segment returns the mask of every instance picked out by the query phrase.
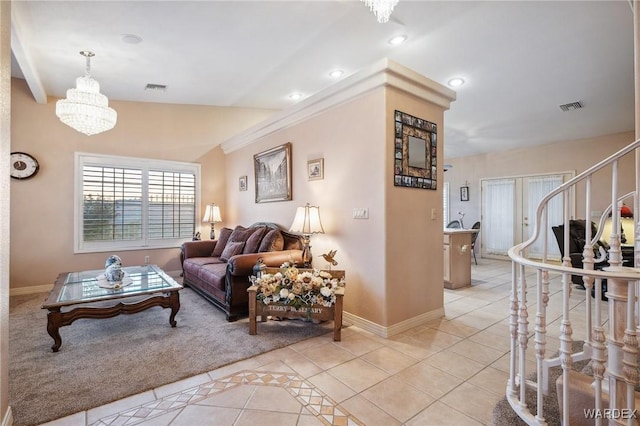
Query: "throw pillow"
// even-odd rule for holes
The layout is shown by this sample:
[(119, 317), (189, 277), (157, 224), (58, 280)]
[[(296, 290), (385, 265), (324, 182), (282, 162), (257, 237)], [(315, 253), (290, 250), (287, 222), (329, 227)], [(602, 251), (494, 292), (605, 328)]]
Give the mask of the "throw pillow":
[(259, 246), (258, 252), (262, 252), (279, 251), (283, 250), (284, 244), (284, 239), (281, 232), (278, 230), (274, 229), (267, 232)]
[(220, 259), (226, 262), (235, 255), (242, 253), (243, 248), (245, 244), (244, 242), (227, 242), (227, 243), (220, 257)]
[(211, 255), (211, 256), (218, 257), (221, 255), (233, 231), (232, 229), (226, 227), (221, 229), (215, 246)]
[(247, 239), (243, 251), (244, 254), (251, 253), (257, 253), (260, 244), (267, 229), (266, 227), (257, 227), (249, 229), (254, 231)]
[(248, 229), (241, 226), (236, 226), (230, 236), (228, 242), (245, 242), (252, 233), (253, 231), (252, 229)]
[(284, 250), (289, 250), (302, 249), (300, 239), (300, 237), (291, 233), (283, 232), (284, 242)]

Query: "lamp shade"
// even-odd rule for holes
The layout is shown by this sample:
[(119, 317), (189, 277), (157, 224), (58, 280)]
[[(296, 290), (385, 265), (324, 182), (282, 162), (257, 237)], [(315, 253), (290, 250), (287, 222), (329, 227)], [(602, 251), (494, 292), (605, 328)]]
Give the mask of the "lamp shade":
[(219, 206), (218, 206), (214, 204), (208, 204), (206, 207), (205, 213), (203, 217), (202, 222), (213, 223), (221, 222), (222, 221)]
[(306, 206), (298, 207), (292, 224), (289, 231), (304, 234), (324, 233), (320, 218), (319, 207), (317, 206), (310, 206), (307, 202)]

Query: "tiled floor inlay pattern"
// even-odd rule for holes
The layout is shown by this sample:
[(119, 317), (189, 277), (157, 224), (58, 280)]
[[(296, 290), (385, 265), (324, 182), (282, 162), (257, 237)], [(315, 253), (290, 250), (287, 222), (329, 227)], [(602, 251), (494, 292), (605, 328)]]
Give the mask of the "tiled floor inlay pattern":
[(202, 400), (242, 385), (267, 386), (274, 386), (283, 388), (324, 425), (348, 426), (352, 425), (363, 426), (364, 424), (350, 414), (325, 394), (296, 374), (285, 373), (244, 370), (210, 382), (173, 394), (138, 407), (105, 417), (94, 423), (95, 426), (130, 425), (138, 424), (183, 408), (188, 405)]

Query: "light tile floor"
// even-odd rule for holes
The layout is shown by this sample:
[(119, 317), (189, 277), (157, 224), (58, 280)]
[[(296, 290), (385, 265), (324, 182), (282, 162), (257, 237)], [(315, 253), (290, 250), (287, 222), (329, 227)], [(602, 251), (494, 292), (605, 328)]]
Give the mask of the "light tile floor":
[[(444, 291), (445, 317), (416, 327), (389, 339), (380, 338), (353, 326), (343, 329), (341, 342), (332, 342), (332, 333), (314, 338), (203, 374), (48, 423), (49, 426), (122, 425), (140, 424), (157, 426), (200, 425), (337, 425), (491, 425), (493, 406), (504, 396), (509, 366), (509, 336), (508, 315), (510, 291), (511, 262), (479, 259), (479, 265), (472, 265), (472, 287)], [(561, 312), (560, 298), (550, 298), (548, 326), (551, 335), (557, 336)], [(574, 319), (584, 318), (584, 291), (574, 290), (572, 296), (572, 308), (578, 316)], [(552, 276), (551, 293), (559, 292), (560, 287), (559, 275)], [(558, 349), (558, 338), (549, 337), (549, 350)], [(574, 339), (580, 339), (580, 328), (575, 327)]]

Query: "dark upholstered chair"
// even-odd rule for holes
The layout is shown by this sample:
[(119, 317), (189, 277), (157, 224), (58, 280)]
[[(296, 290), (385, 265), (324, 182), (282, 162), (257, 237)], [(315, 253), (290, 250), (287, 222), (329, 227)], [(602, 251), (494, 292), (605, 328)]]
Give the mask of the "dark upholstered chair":
[(451, 228), (456, 229), (462, 228), (461, 224), (459, 220), (454, 220), (448, 223), (447, 228)]
[(478, 237), (480, 228), (482, 223), (478, 221), (473, 224), (473, 225), (471, 229), (476, 229), (479, 231), (472, 234), (471, 243), (471, 248), (475, 263), (477, 266), (477, 260), (475, 252), (475, 244)]
[[(583, 250), (586, 243), (585, 239), (586, 233), (586, 220), (578, 219), (580, 220), (570, 220), (569, 225), (570, 226), (569, 233), (569, 255), (572, 267), (582, 269), (583, 267)], [(557, 226), (553, 226), (552, 229), (558, 244), (560, 252), (563, 258), (565, 257), (564, 248), (564, 224)], [(576, 275), (572, 275), (572, 282), (583, 287), (583, 281), (581, 276)], [(609, 264), (605, 261), (594, 264), (594, 269), (601, 269)], [(592, 221), (591, 226), (591, 236), (595, 235), (598, 231), (595, 225)], [(598, 252), (594, 254), (598, 257)], [(605, 248), (607, 247), (602, 243)]]

